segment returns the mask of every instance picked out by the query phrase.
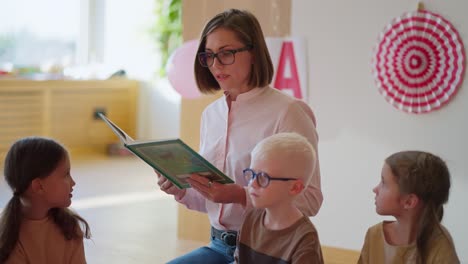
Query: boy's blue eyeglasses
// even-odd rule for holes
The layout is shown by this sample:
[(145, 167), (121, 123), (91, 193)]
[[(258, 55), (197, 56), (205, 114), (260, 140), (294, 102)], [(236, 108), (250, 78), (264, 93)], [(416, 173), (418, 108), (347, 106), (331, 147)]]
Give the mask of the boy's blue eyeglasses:
[(261, 171), (257, 173), (251, 169), (247, 168), (243, 170), (243, 174), (246, 180), (250, 183), (252, 180), (256, 179), (257, 183), (260, 187), (266, 188), (272, 180), (282, 181), (286, 181), (297, 180), (296, 178), (273, 178), (266, 173)]
[(197, 55), (200, 65), (204, 67), (211, 67), (214, 63), (215, 58), (217, 58), (219, 63), (223, 65), (230, 65), (234, 63), (235, 61), (235, 54), (239, 52), (246, 51), (247, 51), (253, 48), (253, 45), (249, 45), (242, 48), (230, 50), (224, 50), (217, 52), (219, 53), (207, 52), (199, 52)]

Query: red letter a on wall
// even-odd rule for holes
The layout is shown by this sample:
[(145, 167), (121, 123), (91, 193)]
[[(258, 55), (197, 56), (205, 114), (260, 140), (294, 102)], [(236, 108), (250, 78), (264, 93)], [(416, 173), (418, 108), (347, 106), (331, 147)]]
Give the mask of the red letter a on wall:
[[(284, 41), (282, 47), (278, 64), (276, 77), (274, 83), (274, 87), (280, 90), (291, 89), (293, 90), (293, 95), (297, 98), (302, 99), (302, 95), (295, 57), (294, 48), (291, 41)], [(289, 68), (286, 67), (289, 66)]]

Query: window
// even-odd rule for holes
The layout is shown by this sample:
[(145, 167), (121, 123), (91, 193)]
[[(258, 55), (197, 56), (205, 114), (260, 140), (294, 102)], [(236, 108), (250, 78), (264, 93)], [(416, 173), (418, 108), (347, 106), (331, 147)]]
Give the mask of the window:
[(3, 2), (0, 11), (1, 22), (0, 27), (0, 70), (10, 68), (21, 69), (25, 71), (44, 71), (54, 66), (62, 70), (67, 69), (78, 78), (103, 78), (118, 70), (124, 70), (132, 77), (146, 79), (151, 78), (157, 70), (159, 57), (152, 39), (148, 32), (155, 20), (153, 12), (154, 0), (140, 0), (136, 1), (116, 0), (17, 0)]
[(39, 1), (31, 0), (17, 0), (13, 1), (4, 1), (0, 10), (0, 17), (2, 17), (2, 23), (0, 23), (0, 63), (5, 64), (11, 63), (16, 66), (23, 67), (35, 67), (47, 63), (57, 63), (69, 65), (75, 63), (78, 43), (79, 32), (80, 0), (69, 0), (65, 1), (51, 0), (43, 0)]

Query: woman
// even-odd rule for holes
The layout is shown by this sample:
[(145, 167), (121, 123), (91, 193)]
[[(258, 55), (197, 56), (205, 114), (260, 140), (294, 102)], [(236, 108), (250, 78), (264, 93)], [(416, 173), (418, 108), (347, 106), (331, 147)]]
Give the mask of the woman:
[[(260, 25), (255, 17), (250, 12), (231, 9), (214, 16), (206, 25), (201, 34), (195, 66), (195, 76), (200, 92), (208, 93), (220, 90), (224, 91), (224, 96), (209, 105), (202, 114), (201, 129), (200, 154), (235, 181), (235, 185), (214, 183), (203, 177), (194, 175), (188, 180), (193, 188), (181, 190), (161, 176), (157, 183), (163, 191), (174, 196), (176, 200), (190, 209), (208, 213), (211, 225), (211, 242), (208, 246), (200, 248), (168, 263), (229, 263), (234, 261), (233, 256), (236, 245), (236, 236), (242, 222), (245, 210), (253, 206), (246, 192), (247, 182), (243, 176), (242, 170), (250, 166), (250, 153), (257, 143), (268, 136), (281, 132), (296, 132), (306, 137), (316, 149), (318, 140), (315, 125), (315, 119), (312, 111), (306, 103), (291, 97), (269, 86), (273, 76), (273, 67)], [(305, 215), (312, 216), (317, 214), (323, 200), (320, 184), (320, 171), (318, 166), (313, 173), (311, 182), (298, 200), (297, 205)]]

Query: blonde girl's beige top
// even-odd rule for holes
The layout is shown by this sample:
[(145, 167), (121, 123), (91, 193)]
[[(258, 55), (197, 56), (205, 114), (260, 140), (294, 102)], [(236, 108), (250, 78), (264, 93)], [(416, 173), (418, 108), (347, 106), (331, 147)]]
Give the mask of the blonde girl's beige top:
[[(415, 263), (416, 250), (416, 246), (414, 243), (406, 246), (395, 246), (390, 244), (386, 241), (383, 229), (383, 225), (392, 222), (390, 221), (384, 221), (369, 228), (366, 234), (365, 240), (358, 263), (361, 264), (373, 263), (398, 264)], [(426, 264), (456, 264), (460, 263), (454, 247), (452, 239), (448, 231), (443, 227), (444, 231), (448, 236), (448, 238), (440, 232), (435, 232), (429, 244), (429, 254)]]
[(5, 264), (62, 264), (66, 263), (73, 264), (82, 264), (86, 263), (84, 251), (83, 239), (66, 240), (59, 228), (50, 217), (40, 220), (23, 220), (20, 231), (19, 241)]

